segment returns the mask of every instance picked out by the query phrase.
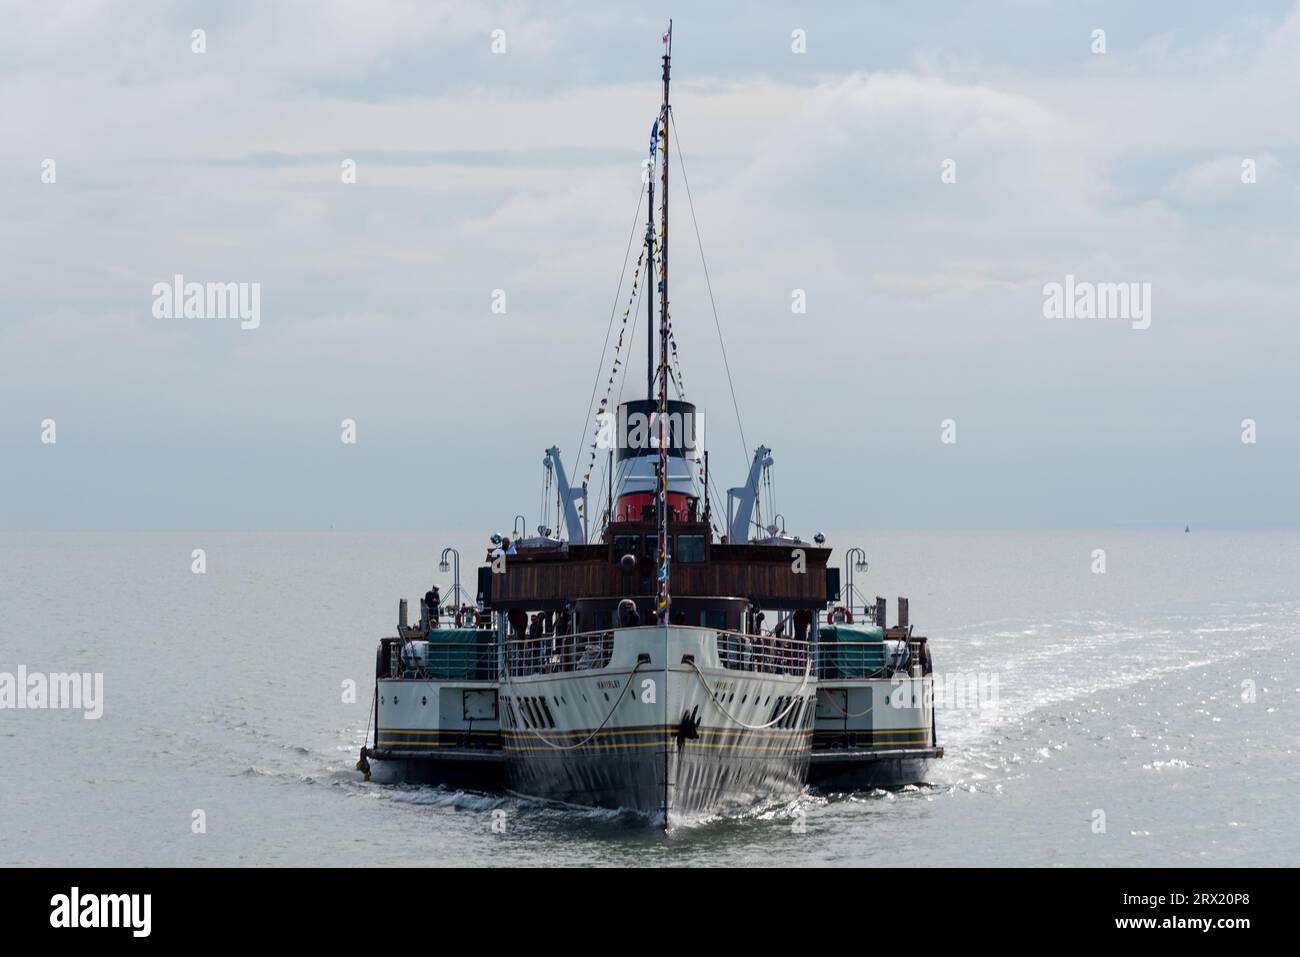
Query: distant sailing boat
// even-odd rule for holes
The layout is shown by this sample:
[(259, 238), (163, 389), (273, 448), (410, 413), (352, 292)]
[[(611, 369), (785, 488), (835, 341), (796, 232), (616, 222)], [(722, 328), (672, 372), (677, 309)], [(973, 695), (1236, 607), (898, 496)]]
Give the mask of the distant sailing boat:
[(1185, 533), (1190, 533), (1190, 526), (1189, 524), (1185, 526)]

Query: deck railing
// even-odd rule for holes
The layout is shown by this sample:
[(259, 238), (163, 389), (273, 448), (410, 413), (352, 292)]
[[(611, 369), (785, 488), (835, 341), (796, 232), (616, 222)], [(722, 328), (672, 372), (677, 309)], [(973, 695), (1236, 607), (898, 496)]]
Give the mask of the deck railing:
[(613, 630), (572, 634), (556, 634), (530, 638), (507, 640), (505, 644), (506, 667), (510, 674), (516, 677), (548, 673), (570, 672), (598, 669), (608, 666), (613, 655), (614, 641)]
[(393, 677), (445, 680), (496, 680), (498, 676), (498, 663), (495, 643), (446, 643), (433, 641), (405, 642), (399, 654), (394, 654), (390, 660), (394, 670)]
[(811, 647), (808, 642), (768, 635), (751, 635), (735, 632), (717, 632), (717, 650), (720, 663), (725, 669), (785, 675), (803, 675), (807, 669)]
[[(814, 654), (813, 673), (820, 681), (877, 679), (902, 674), (921, 675), (921, 643), (916, 641), (822, 642), (815, 646), (805, 641), (769, 635), (752, 635), (727, 631), (715, 631), (718, 662), (727, 670), (801, 676), (808, 667), (809, 656)], [(505, 666), (514, 677), (607, 668), (613, 656), (615, 631), (604, 630), (572, 634), (557, 634), (506, 640), (504, 647)], [(389, 658), (390, 677), (444, 680), (498, 680), (498, 660), (496, 636), (487, 633), (482, 641), (471, 643), (427, 641), (403, 642)]]
[(898, 674), (919, 674), (921, 642), (875, 641), (871, 642), (821, 642), (817, 650), (817, 678), (822, 681), (888, 678)]

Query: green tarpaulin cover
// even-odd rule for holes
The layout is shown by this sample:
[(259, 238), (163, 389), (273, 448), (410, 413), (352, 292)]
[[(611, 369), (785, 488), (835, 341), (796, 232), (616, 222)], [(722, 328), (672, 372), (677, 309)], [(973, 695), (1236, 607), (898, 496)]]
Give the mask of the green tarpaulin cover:
[(464, 679), (487, 678), (495, 671), (496, 655), (493, 632), (489, 630), (473, 629), (439, 628), (428, 631), (427, 636), (428, 641), (426, 667), (431, 677), (446, 679)]
[(866, 678), (877, 674), (883, 669), (885, 661), (882, 629), (874, 626), (835, 625), (819, 629), (821, 672), (822, 678)]

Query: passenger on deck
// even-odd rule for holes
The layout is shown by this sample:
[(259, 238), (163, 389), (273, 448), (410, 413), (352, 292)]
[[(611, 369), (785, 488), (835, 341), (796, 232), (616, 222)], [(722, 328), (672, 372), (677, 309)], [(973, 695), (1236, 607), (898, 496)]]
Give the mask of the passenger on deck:
[(513, 556), (517, 555), (517, 550), (508, 537), (503, 537), (501, 543), (501, 547), (505, 555), (509, 556)]
[(438, 627), (440, 614), (440, 599), (438, 587), (434, 584), (421, 600), (421, 628), (427, 630)]
[(517, 608), (511, 608), (507, 614), (507, 620), (515, 637), (518, 638), (523, 638), (528, 622), (527, 614), (523, 609)]
[(531, 618), (528, 634), (529, 637), (534, 639), (543, 637), (543, 622), (541, 614), (534, 614)]
[(618, 609), (618, 617), (621, 627), (637, 627), (641, 625), (641, 618), (634, 602), (629, 599), (625, 599), (620, 602)]
[(808, 640), (808, 632), (811, 622), (811, 613), (806, 609), (800, 609), (795, 612), (793, 617), (794, 635), (795, 640), (800, 641), (804, 641)]
[(572, 670), (575, 656), (576, 639), (572, 638), (573, 624), (572, 605), (567, 601), (563, 607), (555, 616), (555, 648), (562, 670)]

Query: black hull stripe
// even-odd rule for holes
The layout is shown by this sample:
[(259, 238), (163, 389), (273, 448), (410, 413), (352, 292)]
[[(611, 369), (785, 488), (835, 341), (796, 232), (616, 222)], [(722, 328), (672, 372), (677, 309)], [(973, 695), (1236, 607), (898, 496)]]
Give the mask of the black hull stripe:
[[(457, 741), (435, 742), (430, 742), (403, 740), (389, 740), (381, 737), (377, 747), (382, 748), (402, 749), (417, 748), (432, 748), (465, 749)], [(501, 745), (497, 743), (483, 743), (473, 746), (479, 750), (501, 750)]]
[[(678, 733), (678, 725), (648, 725), (630, 728), (595, 729), (591, 728), (569, 731), (547, 729), (544, 733), (546, 737), (552, 740), (568, 736), (582, 738), (598, 733), (600, 737), (654, 734), (668, 734), (674, 736)], [(700, 735), (744, 735), (769, 738), (786, 738), (809, 734), (811, 729), (802, 728), (782, 729), (771, 728), (765, 729), (721, 728), (705, 726), (698, 729)], [(506, 729), (501, 731), (502, 737), (535, 738), (536, 734), (526, 729)]]
[[(722, 743), (712, 744), (693, 741), (687, 745), (692, 749), (704, 749), (735, 752), (756, 752), (790, 754), (803, 754), (809, 751), (806, 743), (782, 745), (761, 745), (730, 743)], [(584, 745), (576, 751), (627, 751), (653, 748), (662, 750), (675, 749), (677, 744), (675, 739), (632, 743), (595, 744), (591, 743)], [(531, 747), (505, 744), (503, 750), (517, 754), (545, 754), (553, 752), (544, 746), (535, 746)]]

